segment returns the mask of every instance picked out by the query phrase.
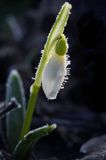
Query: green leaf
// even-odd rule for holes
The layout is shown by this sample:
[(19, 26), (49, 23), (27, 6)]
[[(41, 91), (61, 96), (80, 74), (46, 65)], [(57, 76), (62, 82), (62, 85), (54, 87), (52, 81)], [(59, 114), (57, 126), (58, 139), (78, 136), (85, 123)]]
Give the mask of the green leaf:
[(14, 153), (13, 151), (13, 155), (16, 160), (21, 160), (19, 159), (23, 160), (25, 157), (26, 153), (30, 150), (33, 145), (34, 144), (41, 138), (47, 135), (53, 131), (56, 127), (56, 124), (51, 124), (53, 125), (47, 125), (36, 129), (29, 132), (27, 132), (29, 133), (25, 135), (23, 139), (19, 141), (19, 142), (15, 148)]
[(19, 74), (16, 70), (12, 70), (7, 80), (6, 91), (6, 104), (7, 104), (12, 100), (10, 99), (15, 98), (18, 103), (19, 103), (21, 107), (19, 108), (14, 109), (14, 111), (7, 113), (6, 118), (6, 124), (7, 134), (7, 138), (12, 150), (13, 150), (16, 145), (17, 144), (19, 140), (20, 134), (22, 127), (24, 119), (25, 111), (25, 97), (24, 90), (21, 78)]
[(19, 104), (23, 106), (24, 113), (25, 111), (25, 95), (23, 85), (22, 80), (17, 70), (12, 70), (9, 75), (8, 80), (7, 78), (6, 91), (6, 103), (8, 104), (11, 100), (13, 97), (17, 100), (18, 103), (21, 103)]

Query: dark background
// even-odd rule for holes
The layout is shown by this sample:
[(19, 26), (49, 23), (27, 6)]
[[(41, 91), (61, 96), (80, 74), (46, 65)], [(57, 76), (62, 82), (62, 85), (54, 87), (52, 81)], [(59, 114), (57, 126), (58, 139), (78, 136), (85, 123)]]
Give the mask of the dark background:
[[(105, 59), (106, 47), (106, 11), (105, 0), (79, 0), (68, 1), (73, 5), (72, 14), (69, 19), (68, 24), (65, 31), (67, 37), (70, 45), (69, 52), (70, 57), (71, 61), (71, 68), (70, 73), (71, 73), (69, 85), (69, 92), (66, 91), (66, 87), (63, 92), (67, 92), (67, 96), (71, 102), (79, 105), (86, 105), (95, 109), (101, 110), (105, 110), (105, 94), (106, 86), (105, 79), (106, 63)], [(7, 1), (5, 0), (0, 2), (0, 68), (2, 68), (0, 76), (0, 81), (5, 82), (7, 76), (10, 70), (18, 63), (24, 64), (26, 61), (32, 65), (31, 70), (35, 73), (34, 69), (38, 62), (36, 57), (40, 58), (39, 57), (47, 36), (58, 12), (61, 6), (65, 2), (64, 0), (52, 1), (54, 0), (31, 1), (27, 0), (19, 1)], [(7, 58), (4, 57), (7, 55)]]
[[(68, 38), (69, 45), (69, 49), (68, 53), (70, 57), (71, 62), (69, 79), (65, 86), (64, 90), (61, 90), (59, 93), (56, 101), (47, 101), (43, 92), (41, 88), (39, 96), (36, 114), (34, 121), (38, 126), (46, 122), (56, 122), (60, 127), (60, 131), (66, 127), (65, 134), (61, 134), (62, 139), (60, 138), (60, 134), (55, 133), (53, 138), (55, 139), (55, 135), (58, 140), (57, 144), (53, 143), (54, 146), (59, 146), (57, 150), (53, 151), (48, 151), (51, 155), (56, 156), (62, 160), (63, 155), (60, 156), (60, 152), (62, 155), (62, 149), (65, 153), (70, 153), (70, 147), (72, 152), (74, 149), (78, 151), (81, 144), (90, 137), (101, 134), (105, 132), (102, 126), (106, 119), (105, 117), (106, 107), (106, 36), (106, 0), (68, 0), (73, 6), (69, 20), (65, 30), (65, 33)], [(35, 68), (38, 65), (42, 50), (49, 32), (61, 6), (65, 1), (61, 0), (56, 1), (54, 0), (24, 0), (18, 1), (20, 0), (11, 1), (1, 0), (0, 3), (0, 101), (4, 101), (5, 97), (5, 86), (7, 77), (10, 72), (14, 68), (18, 70), (22, 77), (26, 93), (26, 98), (28, 98), (29, 92), (29, 88), (33, 81), (32, 81), (31, 77), (34, 77), (35, 72)], [(98, 129), (96, 124), (96, 123), (98, 123)], [(75, 143), (77, 146), (74, 146)], [(51, 138), (48, 141), (53, 137), (49, 137)]]

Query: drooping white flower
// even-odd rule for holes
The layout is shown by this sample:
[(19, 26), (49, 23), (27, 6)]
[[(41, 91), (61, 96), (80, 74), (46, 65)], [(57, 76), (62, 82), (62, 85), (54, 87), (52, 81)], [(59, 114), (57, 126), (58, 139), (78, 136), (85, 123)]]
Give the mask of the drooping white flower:
[(42, 87), (45, 94), (48, 100), (49, 99), (56, 99), (58, 93), (61, 88), (63, 88), (63, 81), (64, 83), (67, 78), (67, 75), (68, 71), (67, 67), (68, 63), (69, 65), (68, 56), (66, 56), (67, 51), (68, 49), (68, 45), (66, 37), (62, 34), (57, 43), (55, 47), (55, 50), (45, 67), (42, 75)]
[(48, 100), (49, 99), (56, 99), (58, 93), (61, 88), (63, 83), (66, 78), (67, 73), (67, 69), (66, 54), (64, 56), (60, 56), (57, 54), (53, 54), (53, 55), (50, 59), (45, 68), (42, 76), (42, 87), (45, 94)]
[(64, 79), (64, 75), (66, 71), (65, 68), (65, 56), (63, 56), (60, 58), (61, 57), (56, 54), (54, 54), (50, 59), (44, 70), (42, 77), (42, 84), (43, 90), (45, 94), (48, 99), (55, 99), (59, 90), (60, 90), (61, 86), (62, 83)]

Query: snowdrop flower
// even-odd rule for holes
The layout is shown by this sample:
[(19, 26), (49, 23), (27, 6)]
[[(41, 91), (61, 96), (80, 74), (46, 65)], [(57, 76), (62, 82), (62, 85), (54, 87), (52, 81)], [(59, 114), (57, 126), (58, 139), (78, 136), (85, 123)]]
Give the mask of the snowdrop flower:
[(67, 78), (67, 66), (69, 63), (69, 61), (67, 59), (66, 53), (68, 49), (68, 45), (67, 40), (63, 34), (62, 35), (58, 41), (56, 45), (55, 50), (45, 67), (43, 72), (42, 79), (42, 87), (45, 94), (48, 100), (49, 99), (56, 99), (57, 95), (59, 91), (62, 87), (63, 81), (64, 83)]

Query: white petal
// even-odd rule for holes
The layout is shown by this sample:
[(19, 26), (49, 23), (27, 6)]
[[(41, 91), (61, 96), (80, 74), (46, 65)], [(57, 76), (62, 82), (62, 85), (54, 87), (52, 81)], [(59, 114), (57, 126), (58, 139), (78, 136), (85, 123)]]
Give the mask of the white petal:
[(45, 94), (48, 99), (56, 99), (58, 93), (64, 80), (64, 78), (66, 74), (66, 55), (62, 56), (58, 56), (57, 54), (54, 54), (50, 59), (45, 68), (42, 76), (42, 86)]

